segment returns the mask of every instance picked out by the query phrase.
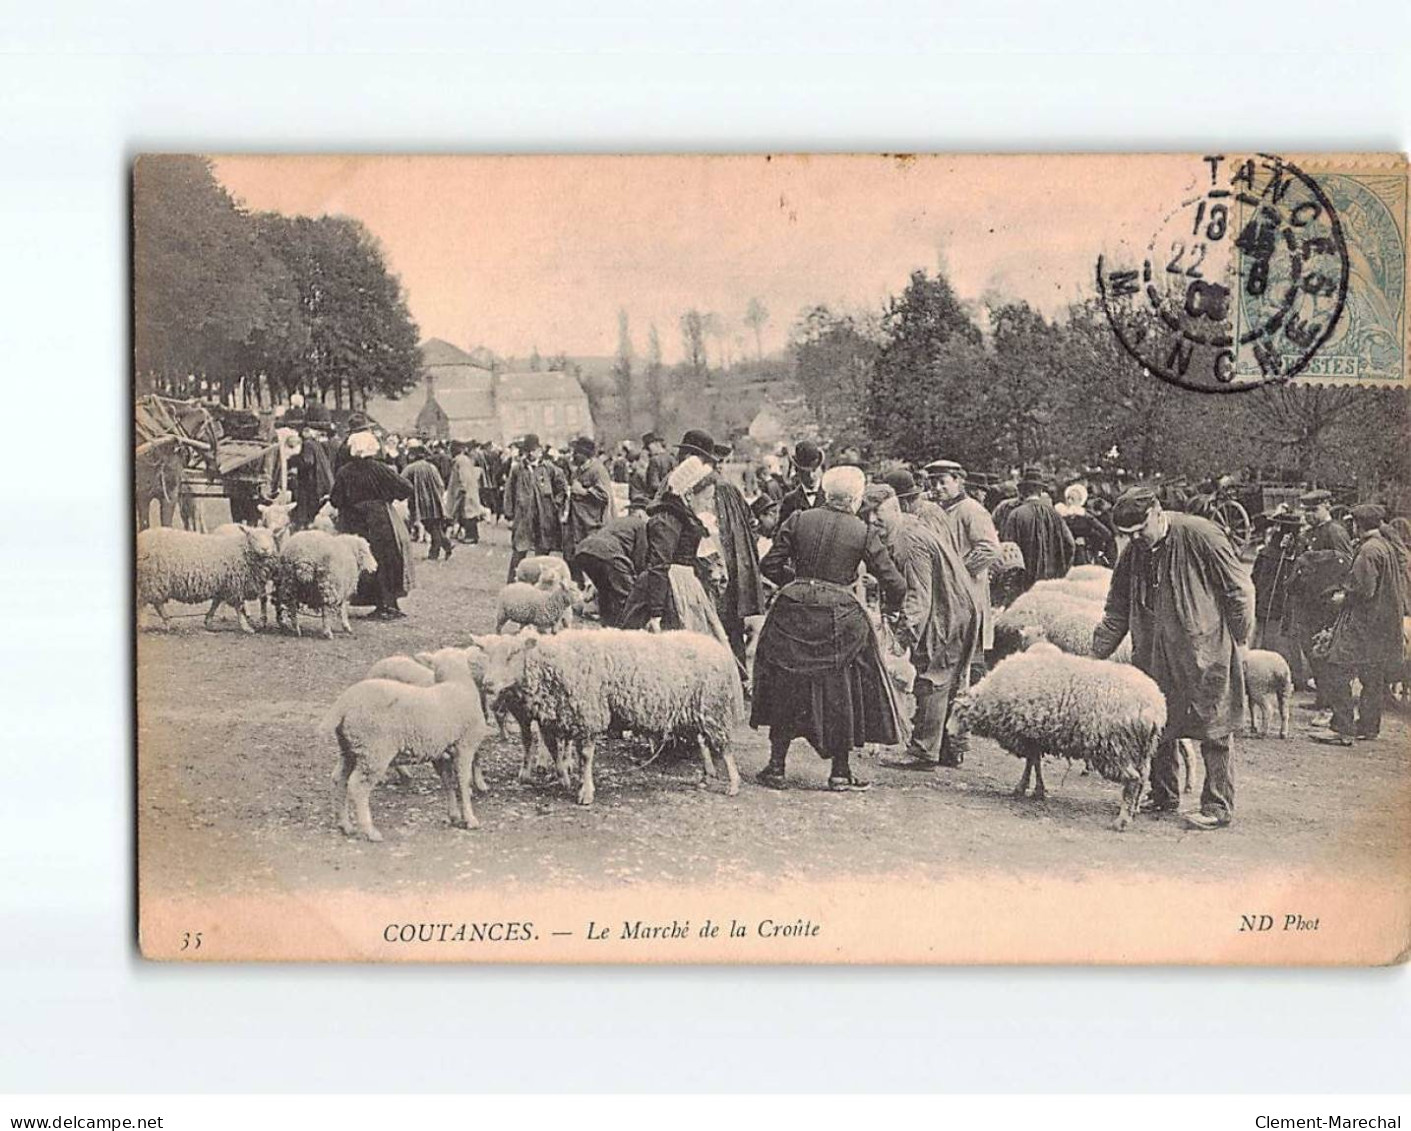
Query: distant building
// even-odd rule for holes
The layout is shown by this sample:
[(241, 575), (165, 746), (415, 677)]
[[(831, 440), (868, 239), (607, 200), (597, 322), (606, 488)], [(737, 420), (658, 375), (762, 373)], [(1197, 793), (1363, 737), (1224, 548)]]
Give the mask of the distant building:
[(495, 440), (503, 444), (528, 432), (536, 432), (544, 442), (561, 447), (576, 435), (594, 436), (594, 426), (585, 393), (576, 378), (564, 372), (494, 372), (487, 350), (467, 353), (437, 338), (422, 343), (424, 396), (411, 393), (401, 399), (370, 398), (367, 412), (389, 431), (428, 438)]

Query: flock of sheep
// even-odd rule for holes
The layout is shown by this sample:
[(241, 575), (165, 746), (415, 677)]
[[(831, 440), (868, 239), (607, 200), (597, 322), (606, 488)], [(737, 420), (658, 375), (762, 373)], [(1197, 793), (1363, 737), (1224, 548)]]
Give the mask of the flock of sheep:
[[(337, 699), (321, 727), (336, 740), (335, 812), (342, 831), (381, 841), (369, 808), (372, 789), (407, 763), (431, 762), (441, 777), (449, 819), (456, 827), (476, 828), (471, 796), (488, 788), (475, 758), (494, 714), (503, 737), (509, 717), (517, 722), (523, 748), (520, 781), (535, 777), (536, 731), (563, 787), (576, 789), (579, 804), (593, 804), (595, 746), (606, 737), (629, 733), (654, 745), (687, 744), (701, 756), (702, 788), (716, 775), (715, 758), (724, 760), (728, 796), (738, 794), (740, 775), (730, 745), (745, 716), (738, 667), (729, 648), (707, 636), (688, 632), (650, 633), (570, 626), (584, 602), (560, 558), (529, 558), (499, 595), (495, 634), (470, 637), (463, 646), (383, 659)], [(1078, 566), (1062, 579), (1038, 583), (997, 616), (996, 647), (1004, 657), (956, 703), (953, 730), (988, 737), (1026, 764), (1015, 795), (1043, 798), (1042, 758), (1061, 757), (1080, 762), (1123, 788), (1116, 828), (1127, 828), (1135, 814), (1166, 719), (1166, 700), (1153, 680), (1131, 664), (1129, 641), (1107, 661), (1091, 657), (1092, 634), (1102, 614), (1111, 572), (1099, 566)], [(346, 611), (360, 572), (377, 568), (364, 539), (323, 528), (288, 534), (286, 514), (272, 507), (261, 527), (226, 525), (206, 535), (162, 527), (141, 532), (137, 539), (138, 604), (152, 606), (166, 625), (165, 601), (209, 604), (207, 627), (222, 603), (234, 607), (242, 630), (253, 631), (244, 604), (258, 598), (266, 626), (272, 589), (278, 623), (297, 630), (300, 605), (322, 613), (324, 636), (331, 636), (330, 615), (351, 633)], [(1266, 731), (1275, 710), (1286, 739), (1292, 682), (1287, 664), (1276, 652), (1249, 651), (1245, 663), (1251, 731), (1258, 711)]]

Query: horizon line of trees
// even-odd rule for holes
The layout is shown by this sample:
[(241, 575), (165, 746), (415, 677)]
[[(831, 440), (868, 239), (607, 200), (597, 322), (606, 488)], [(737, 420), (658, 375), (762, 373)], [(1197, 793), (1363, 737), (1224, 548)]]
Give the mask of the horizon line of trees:
[(134, 358), (137, 391), (211, 399), (232, 407), (257, 407), (281, 402), (294, 392), (344, 408), (365, 407), (369, 396), (400, 396), (420, 382), (419, 330), (411, 317), (400, 281), (389, 271), (381, 245), (361, 222), (341, 215), (312, 218), (242, 210), (216, 178), (209, 160), (200, 156), (141, 157), (133, 173)]

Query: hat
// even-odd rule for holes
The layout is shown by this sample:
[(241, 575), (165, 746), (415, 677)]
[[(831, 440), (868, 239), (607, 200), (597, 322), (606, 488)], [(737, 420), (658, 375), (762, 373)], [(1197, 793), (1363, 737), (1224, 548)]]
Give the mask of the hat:
[(664, 443), (664, 438), (654, 431), (648, 431), (642, 435), (641, 441), (644, 448), (648, 447), (654, 443)]
[(905, 499), (915, 497), (920, 491), (911, 472), (904, 468), (898, 468), (883, 475), (882, 482), (894, 492), (898, 499)]
[(570, 443), (570, 448), (576, 453), (588, 456), (592, 456), (596, 454), (596, 444), (592, 438), (581, 436), (573, 439)]
[(1302, 521), (1298, 515), (1287, 513), (1281, 513), (1272, 516), (1268, 521), (1275, 525), (1286, 529), (1295, 530), (1302, 527)]
[(864, 515), (876, 510), (888, 500), (896, 497), (896, 491), (886, 483), (874, 483), (868, 485), (865, 489), (860, 507), (859, 514)]
[(1157, 502), (1156, 492), (1149, 487), (1134, 487), (1123, 493), (1119, 498), (1112, 511), (1112, 523), (1119, 532), (1128, 534), (1132, 533), (1141, 527), (1153, 505)]
[(996, 482), (996, 478), (992, 473), (982, 472), (966, 473), (962, 468), (961, 473), (967, 480), (972, 485), (977, 487), (986, 488), (993, 486)]
[(355, 411), (349, 414), (346, 421), (347, 427), (350, 432), (356, 432), (366, 430), (369, 425), (369, 421), (367, 417), (364, 413)]
[(1351, 517), (1361, 526), (1369, 526), (1382, 523), (1385, 519), (1386, 513), (1383, 507), (1374, 503), (1361, 503), (1351, 507)]
[(1311, 490), (1300, 495), (1298, 500), (1300, 505), (1306, 507), (1312, 507), (1331, 501), (1332, 497), (1331, 492), (1324, 490)]
[(1019, 481), (1019, 485), (1032, 485), (1047, 488), (1047, 482), (1043, 470), (1035, 466), (1029, 466), (1022, 469)]
[(716, 459), (721, 460), (725, 459), (732, 455), (734, 451), (734, 445), (728, 442), (716, 442), (714, 449), (714, 455)]
[(967, 477), (966, 469), (956, 461), (943, 459), (937, 459), (925, 465), (925, 471), (930, 475), (936, 476), (944, 474), (952, 475), (963, 479)]
[(686, 430), (677, 448), (678, 455), (694, 455), (711, 462), (715, 459), (715, 443), (712, 437), (707, 432), (697, 429)]
[(524, 452), (532, 451), (541, 447), (540, 439), (537, 434), (531, 433), (527, 433), (520, 439), (520, 449)]
[(806, 440), (802, 440), (795, 446), (793, 457), (794, 463), (802, 469), (811, 470), (821, 466), (823, 459), (823, 453), (816, 443)]

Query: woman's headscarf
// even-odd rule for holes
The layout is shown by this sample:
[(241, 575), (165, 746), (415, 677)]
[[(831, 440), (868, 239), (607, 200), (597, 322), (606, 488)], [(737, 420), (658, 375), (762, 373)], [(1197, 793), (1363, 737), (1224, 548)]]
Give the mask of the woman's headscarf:
[(349, 454), (356, 458), (376, 457), (381, 452), (381, 446), (375, 435), (369, 431), (360, 431), (349, 436), (348, 443)]

